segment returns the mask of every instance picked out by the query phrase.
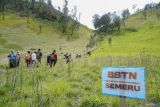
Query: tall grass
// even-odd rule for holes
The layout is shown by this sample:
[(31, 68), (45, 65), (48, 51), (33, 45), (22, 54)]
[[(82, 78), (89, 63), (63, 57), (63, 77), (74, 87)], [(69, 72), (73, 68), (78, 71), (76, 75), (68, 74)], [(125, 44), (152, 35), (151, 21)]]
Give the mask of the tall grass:
[(149, 103), (153, 103), (157, 104), (160, 103), (160, 90), (159, 92), (160, 87), (159, 83), (160, 79), (159, 80), (160, 71), (159, 73), (160, 67), (160, 56), (152, 56), (144, 52), (140, 52), (140, 54), (136, 56), (108, 56), (100, 58), (93, 58), (91, 59), (86, 56), (80, 59), (74, 59), (67, 65), (64, 59), (59, 60), (56, 66), (52, 68), (49, 67), (43, 62), (39, 68), (32, 67), (28, 69), (23, 61), (20, 67), (15, 69), (9, 69), (4, 65), (2, 65), (0, 73), (0, 106), (5, 107), (22, 107), (20, 106), (27, 107), (117, 107), (119, 103), (118, 97), (108, 96), (102, 96), (101, 90), (101, 66), (130, 66), (139, 67), (144, 66), (146, 69), (146, 90), (147, 96), (145, 101), (138, 100), (134, 99), (127, 99), (127, 105), (131, 107), (137, 107), (145, 105)]

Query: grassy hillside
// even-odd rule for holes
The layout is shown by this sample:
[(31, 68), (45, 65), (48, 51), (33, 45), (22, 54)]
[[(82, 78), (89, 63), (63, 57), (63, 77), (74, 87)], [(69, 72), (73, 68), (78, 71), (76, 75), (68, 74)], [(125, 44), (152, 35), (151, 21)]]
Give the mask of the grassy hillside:
[[(108, 39), (106, 36), (105, 40), (100, 43), (97, 43), (98, 47), (92, 54), (91, 57), (87, 56), (77, 59), (73, 58), (71, 62), (67, 65), (65, 59), (58, 59), (58, 62), (54, 68), (46, 67), (46, 57), (44, 57), (41, 65), (37, 68), (33, 67), (27, 68), (23, 59), (19, 68), (13, 69), (8, 69), (6, 64), (0, 64), (0, 107), (71, 107), (119, 107), (119, 99), (120, 98), (106, 95), (107, 96), (102, 96), (101, 70), (102, 66), (134, 66), (138, 67), (145, 66), (146, 70), (146, 100), (142, 101), (143, 100), (131, 99), (127, 98), (127, 103), (128, 107), (144, 107), (150, 104), (157, 104), (158, 107), (160, 106), (160, 87), (159, 83), (160, 79), (159, 77), (160, 63), (160, 49), (159, 45), (160, 43), (159, 30), (160, 26), (160, 22), (156, 18), (154, 11), (153, 14), (148, 17), (150, 18), (145, 21), (142, 14), (137, 14), (129, 17), (126, 22), (126, 25), (128, 29), (126, 32), (122, 28), (120, 32), (116, 32), (112, 34), (112, 44), (110, 47), (108, 44)], [(59, 48), (61, 47), (63, 52), (81, 52), (84, 50), (90, 36), (90, 32), (87, 28), (83, 27), (80, 28), (79, 32), (75, 35), (75, 39), (68, 40), (66, 35), (63, 35), (59, 30), (58, 26), (55, 22), (53, 27), (51, 22), (31, 19), (29, 24), (26, 24), (26, 19), (18, 16), (14, 14), (8, 13), (6, 17), (5, 21), (0, 21), (0, 46), (1, 54), (8, 52), (11, 49), (21, 50), (25, 51), (31, 48), (42, 48), (42, 51), (47, 53), (51, 51), (53, 48), (57, 49), (58, 53), (60, 52)], [(39, 33), (39, 27), (40, 23), (42, 26), (42, 34)], [(140, 54), (138, 53), (146, 50), (146, 53), (144, 52)], [(77, 40), (76, 37), (80, 37)], [(147, 54), (151, 54), (151, 56)], [(152, 28), (151, 23), (153, 26)]]
[(75, 59), (69, 64), (71, 65), (66, 64), (64, 59), (62, 60), (58, 60), (58, 64), (53, 68), (51, 68), (45, 65), (44, 60), (39, 68), (30, 67), (32, 68), (27, 68), (23, 61), (20, 67), (16, 69), (5, 69), (5, 66), (0, 66), (0, 96), (0, 107), (26, 107), (31, 106), (38, 107), (38, 105), (45, 107), (119, 107), (119, 98), (111, 96), (105, 95), (107, 96), (102, 96), (101, 77), (101, 67), (105, 65), (115, 66), (119, 65), (124, 66), (124, 65), (133, 66), (146, 66), (147, 73), (146, 86), (146, 100), (142, 100), (132, 99), (127, 98), (127, 105), (130, 107), (144, 107), (148, 104), (159, 104), (160, 94), (160, 90), (159, 92), (160, 85), (158, 85), (159, 77), (160, 62), (156, 62), (160, 60), (160, 57), (155, 58), (151, 57), (142, 56), (138, 57), (120, 57), (123, 59), (119, 59), (119, 57), (106, 57), (102, 59), (96, 59), (91, 61), (87, 58)]
[[(53, 23), (51, 22), (46, 20), (30, 19), (29, 23), (27, 23), (27, 19), (24, 17), (20, 17), (17, 15), (9, 13), (6, 13), (5, 18), (5, 20), (0, 20), (0, 54), (2, 54), (8, 52), (12, 49), (19, 50), (27, 50), (31, 48), (40, 48), (44, 51), (42, 52), (49, 52), (53, 50), (53, 49), (57, 49), (62, 48), (62, 51), (67, 52), (67, 51), (72, 52), (80, 52), (80, 51), (85, 49), (86, 44), (87, 46), (89, 35), (90, 37), (90, 30), (85, 27), (81, 26), (78, 32), (76, 32), (71, 38), (69, 34), (62, 34), (60, 30), (60, 27), (57, 22)], [(42, 30), (40, 34), (40, 25), (42, 26)]]
[[(130, 16), (126, 21), (125, 20), (127, 29), (125, 32), (122, 24), (121, 29), (121, 31), (120, 32), (116, 32), (112, 34), (109, 34), (106, 36), (112, 36), (112, 45), (110, 46), (108, 42), (108, 37), (106, 37), (104, 41), (102, 41), (101, 46), (99, 42), (98, 47), (98, 48), (94, 54), (93, 56), (97, 56), (116, 55), (136, 55), (140, 53), (138, 52), (145, 50), (148, 54), (155, 55), (160, 55), (160, 33), (160, 19), (157, 19), (155, 11), (151, 11), (153, 12), (148, 12), (147, 20), (146, 21), (142, 13), (137, 14)], [(103, 47), (103, 51), (102, 49)]]

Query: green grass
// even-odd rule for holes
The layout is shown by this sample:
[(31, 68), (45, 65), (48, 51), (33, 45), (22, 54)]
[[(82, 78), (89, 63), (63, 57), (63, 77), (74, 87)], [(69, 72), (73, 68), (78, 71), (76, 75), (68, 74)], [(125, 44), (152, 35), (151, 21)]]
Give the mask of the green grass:
[[(106, 56), (102, 59), (94, 59), (97, 61), (92, 61), (87, 58), (87, 63), (83, 57), (81, 60), (75, 58), (71, 64), (70, 77), (68, 74), (68, 66), (63, 60), (59, 60), (57, 65), (53, 68), (46, 67), (43, 59), (42, 65), (38, 68), (27, 68), (23, 61), (22, 62), (20, 68), (15, 69), (1, 70), (0, 81), (1, 81), (0, 88), (0, 102), (1, 106), (6, 107), (10, 107), (10, 106), (14, 107), (19, 106), (27, 107), (28, 105), (37, 106), (38, 102), (44, 106), (49, 107), (117, 107), (119, 104), (119, 98), (111, 96), (105, 95), (107, 96), (102, 96), (101, 89), (102, 91), (101, 84), (101, 65), (108, 65), (115, 66), (119, 63), (122, 67), (123, 65), (134, 66), (142, 66), (146, 65), (146, 75), (147, 73), (146, 81), (148, 85), (146, 86), (147, 92), (147, 97), (145, 101), (133, 99), (127, 99), (127, 104), (130, 106), (141, 107), (141, 103), (147, 104), (153, 102), (158, 104), (159, 102), (160, 94), (158, 90), (160, 88), (159, 85), (155, 85), (159, 80), (158, 76), (160, 67), (158, 66), (160, 63), (155, 61), (160, 59), (159, 58), (150, 57), (144, 54), (144, 56), (132, 56), (128, 57), (122, 56), (122, 60), (117, 61), (118, 57), (112, 57), (112, 64)], [(136, 61), (132, 60), (132, 58), (138, 60)], [(0, 66), (3, 68), (5, 65)], [(136, 62), (139, 60), (139, 63)], [(12, 85), (15, 84), (15, 88), (14, 85)]]
[[(107, 36), (112, 36), (112, 45), (110, 46), (108, 42), (108, 37), (105, 38), (104, 41), (101, 42), (101, 46), (99, 42), (98, 47), (98, 48), (94, 54), (93, 57), (105, 56), (110, 55), (137, 55), (141, 50), (145, 49), (148, 53), (148, 54), (155, 55), (159, 56), (160, 54), (160, 32), (159, 27), (160, 29), (160, 19), (157, 19), (157, 18), (154, 11), (150, 16), (147, 17), (147, 20), (144, 20), (144, 18), (142, 14), (140, 13), (129, 17), (126, 21), (126, 23), (127, 29), (136, 30), (134, 31), (128, 31), (130, 30), (124, 31), (123, 26), (121, 26), (122, 28), (120, 32), (116, 32), (112, 34), (107, 34)], [(102, 50), (103, 47), (103, 52)]]
[[(68, 72), (68, 66), (65, 62), (65, 60), (59, 58), (56, 67), (50, 68), (45, 65), (45, 61), (46, 57), (44, 55), (42, 65), (38, 68), (27, 68), (23, 60), (22, 61), (20, 68), (14, 69), (6, 69), (4, 68), (9, 65), (0, 64), (0, 106), (5, 107), (17, 107), (21, 106), (25, 107), (32, 106), (37, 107), (38, 103), (46, 107), (115, 107), (119, 106), (119, 98), (111, 96), (102, 96), (101, 75), (101, 67), (104, 66), (145, 66), (146, 70), (146, 85), (147, 83), (146, 91), (147, 95), (145, 101), (133, 99), (127, 99), (127, 105), (131, 107), (140, 107), (145, 106), (141, 104), (155, 103), (159, 105), (160, 97), (159, 87), (160, 88), (159, 82), (160, 58), (159, 59), (160, 51), (160, 46), (159, 48), (160, 40), (160, 29), (160, 23), (153, 11), (146, 21), (144, 19), (142, 14), (138, 14), (130, 16), (127, 20), (126, 23), (128, 30), (124, 32), (123, 25), (120, 32), (116, 32), (112, 34), (112, 44), (113, 45), (109, 46), (107, 36), (101, 43), (97, 43), (98, 47), (92, 54), (91, 57), (89, 57), (78, 59), (73, 59), (73, 63), (71, 63), (71, 67), (70, 78)], [(47, 21), (42, 20), (31, 19), (29, 24), (26, 23), (26, 18), (22, 18), (14, 14), (6, 13), (6, 17), (5, 21), (0, 20), (0, 53), (3, 54), (10, 51), (10, 49), (20, 50), (21, 49), (25, 51), (31, 48), (42, 48), (42, 52), (49, 53), (52, 49), (57, 49), (58, 53), (60, 52), (59, 48), (61, 47), (63, 52), (67, 52), (68, 51), (74, 53), (81, 52), (84, 50), (90, 36), (91, 31), (84, 27), (81, 27), (78, 33), (74, 36), (79, 39), (68, 39), (69, 35), (68, 34), (64, 35), (60, 32), (59, 27), (56, 23), (51, 23)], [(38, 27), (42, 24), (42, 32), (40, 35)], [(152, 28), (150, 28), (150, 24), (154, 24)]]
[[(41, 48), (43, 52), (50, 52), (54, 49), (57, 49), (58, 53), (60, 52), (59, 49), (61, 47), (63, 52), (73, 52), (71, 53), (79, 52), (82, 50), (84, 50), (88, 42), (88, 41), (90, 34), (91, 31), (88, 29), (82, 26), (80, 28), (78, 32), (74, 34), (72, 38), (75, 38), (73, 39), (68, 39), (72, 37), (71, 36), (70, 34), (62, 34), (60, 30), (60, 25), (56, 22), (50, 22), (46, 20), (43, 20), (31, 18), (30, 19), (29, 23), (27, 23), (27, 18), (23, 17), (20, 17), (14, 13), (5, 13), (5, 20), (0, 19), (0, 43), (2, 48), (4, 48), (5, 52), (9, 52), (9, 50), (14, 49), (20, 48), (19, 50), (24, 49), (22, 50), (27, 50), (31, 48)], [(40, 34), (39, 26), (41, 25), (42, 27), (42, 31)], [(14, 46), (11, 46), (11, 44), (14, 44)]]

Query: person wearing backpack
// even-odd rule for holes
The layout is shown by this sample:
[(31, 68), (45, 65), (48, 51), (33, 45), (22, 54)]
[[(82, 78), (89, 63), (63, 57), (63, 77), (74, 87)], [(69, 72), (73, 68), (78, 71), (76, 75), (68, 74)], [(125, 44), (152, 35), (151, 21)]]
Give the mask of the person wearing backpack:
[(47, 66), (51, 64), (51, 54), (50, 54), (48, 55), (47, 56)]
[(41, 64), (42, 54), (41, 49), (37, 49), (39, 50), (36, 52), (37, 57), (37, 61)]
[(11, 68), (15, 68), (16, 66), (16, 55), (13, 50), (9, 53), (8, 57), (9, 59), (9, 67)]
[(31, 52), (29, 50), (25, 56), (25, 60), (27, 65), (28, 68), (31, 63)]
[(51, 55), (50, 67), (52, 67), (52, 65), (55, 66), (57, 61), (57, 57), (56, 50), (54, 50)]
[(22, 56), (21, 55), (19, 52), (20, 51), (17, 51), (16, 58), (16, 67), (20, 67), (19, 66), (21, 59)]

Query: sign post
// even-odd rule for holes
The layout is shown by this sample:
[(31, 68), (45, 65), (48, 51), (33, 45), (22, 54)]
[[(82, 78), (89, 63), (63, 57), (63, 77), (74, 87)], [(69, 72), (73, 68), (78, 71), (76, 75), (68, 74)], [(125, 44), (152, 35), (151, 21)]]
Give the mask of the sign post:
[(131, 98), (140, 99), (144, 100), (146, 96), (146, 94), (145, 89), (146, 91), (145, 82), (145, 71), (144, 67), (102, 67), (102, 94), (105, 95), (119, 96), (120, 98), (120, 107), (126, 107), (126, 98)]
[(126, 101), (126, 97), (120, 97), (119, 102), (120, 100), (120, 107), (127, 107)]

